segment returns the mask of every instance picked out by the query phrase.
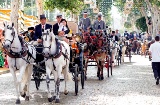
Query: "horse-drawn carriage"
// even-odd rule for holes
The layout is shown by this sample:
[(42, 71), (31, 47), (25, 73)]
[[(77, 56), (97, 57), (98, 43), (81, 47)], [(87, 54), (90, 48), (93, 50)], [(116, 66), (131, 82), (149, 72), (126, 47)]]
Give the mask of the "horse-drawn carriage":
[[(96, 66), (98, 67), (97, 72), (97, 76), (99, 80), (103, 80), (104, 79), (103, 72), (103, 67), (106, 67), (108, 72), (108, 78), (109, 76), (109, 72), (111, 69), (111, 76), (112, 74), (112, 51), (110, 47), (110, 42), (109, 37), (104, 38), (103, 36), (103, 32), (102, 30), (98, 30), (93, 34), (89, 32), (84, 32), (86, 31), (81, 30), (82, 34), (80, 36), (81, 41), (84, 45), (84, 52), (83, 50), (84, 58), (84, 64), (85, 78), (86, 81), (87, 77), (87, 67), (90, 66)], [(95, 65), (91, 64), (87, 64), (89, 63), (93, 62), (91, 63), (95, 62), (97, 64)]]
[[(70, 64), (69, 62), (69, 71), (72, 75), (73, 76), (73, 80), (75, 83), (75, 93), (77, 96), (78, 92), (78, 88), (79, 76), (80, 74), (82, 89), (84, 89), (84, 78), (83, 61), (83, 53), (80, 52), (83, 52), (83, 44), (81, 43), (77, 43), (77, 38), (74, 36), (68, 36), (70, 47), (70, 57), (64, 54), (61, 55), (65, 56), (65, 58), (69, 60)], [(47, 60), (44, 60), (49, 58), (45, 57), (45, 59), (41, 62), (37, 62), (37, 65), (34, 65), (33, 76), (37, 90), (39, 89), (40, 83), (42, 80), (45, 74), (46, 77), (46, 68), (43, 66), (40, 65), (45, 61)], [(43, 35), (45, 35), (45, 34), (49, 35), (51, 33), (47, 31), (48, 32), (43, 32)], [(43, 45), (42, 47), (43, 49), (47, 48), (49, 48)], [(58, 41), (56, 38), (56, 43), (57, 45)], [(47, 38), (49, 36), (45, 36)], [(44, 55), (42, 52), (42, 56)], [(41, 36), (43, 37), (45, 37), (43, 36)], [(38, 48), (37, 46), (36, 48)], [(52, 56), (53, 58), (53, 55)]]

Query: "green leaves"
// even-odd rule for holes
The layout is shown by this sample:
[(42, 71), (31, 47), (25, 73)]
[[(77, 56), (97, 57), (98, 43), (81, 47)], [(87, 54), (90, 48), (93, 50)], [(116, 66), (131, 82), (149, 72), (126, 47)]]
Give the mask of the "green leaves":
[(145, 17), (142, 17), (136, 20), (136, 27), (138, 28), (143, 32), (147, 31), (147, 26)]
[(131, 22), (125, 22), (124, 27), (128, 29), (132, 27), (132, 26)]
[(75, 14), (79, 13), (83, 8), (84, 4), (83, 4), (82, 0), (44, 0), (44, 5), (45, 9), (52, 10), (56, 8), (58, 9), (67, 11), (68, 10)]

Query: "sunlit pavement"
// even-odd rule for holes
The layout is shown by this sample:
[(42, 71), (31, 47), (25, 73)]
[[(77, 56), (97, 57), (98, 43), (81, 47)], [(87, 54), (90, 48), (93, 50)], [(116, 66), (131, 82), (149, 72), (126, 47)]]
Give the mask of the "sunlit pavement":
[[(68, 86), (69, 94), (65, 96), (63, 93), (64, 87), (64, 82), (61, 82), (60, 89), (61, 93), (60, 97), (61, 99), (61, 103), (59, 104), (72, 105), (160, 105), (160, 86), (155, 85), (155, 81), (153, 75), (153, 73), (151, 67), (151, 62), (149, 62), (148, 58), (143, 57), (136, 55), (135, 54), (132, 58), (132, 63), (129, 63), (129, 58), (125, 58), (125, 63), (123, 63), (118, 67), (117, 65), (113, 70), (113, 76), (107, 77), (107, 72), (108, 71), (104, 70), (104, 74), (105, 78), (103, 81), (99, 81), (96, 76), (96, 67), (89, 67), (88, 74), (88, 79), (85, 83), (85, 88), (83, 91), (79, 85), (79, 92), (78, 96), (74, 96), (74, 84), (73, 80), (69, 81)], [(13, 84), (13, 80), (10, 73), (6, 74), (0, 75), (0, 105), (14, 105), (15, 99), (16, 99), (15, 92), (15, 88)], [(29, 102), (25, 102), (23, 98), (21, 98), (22, 102), (21, 100), (22, 105), (51, 105), (55, 104), (54, 102), (50, 103), (48, 102), (47, 97), (47, 92), (46, 85), (45, 81), (42, 82), (39, 91), (36, 90), (35, 85), (33, 80), (31, 83), (31, 94), (30, 98), (31, 98)], [(51, 90), (54, 91), (54, 83), (55, 82), (51, 81)]]

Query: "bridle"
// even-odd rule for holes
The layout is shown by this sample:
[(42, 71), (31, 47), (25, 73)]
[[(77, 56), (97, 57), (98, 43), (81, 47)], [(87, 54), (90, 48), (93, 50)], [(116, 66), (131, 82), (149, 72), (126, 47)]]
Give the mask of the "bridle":
[[(7, 29), (12, 30), (11, 36), (12, 34), (13, 38), (12, 40), (6, 39), (4, 41), (3, 46), (6, 41), (12, 42), (10, 43), (12, 44), (13, 43), (15, 36), (15, 32), (13, 27), (8, 27), (7, 25)], [(5, 34), (5, 29), (3, 32), (3, 37)]]
[[(45, 39), (46, 42), (47, 40), (47, 35), (49, 35), (49, 34), (48, 30), (47, 33), (42, 33), (42, 43), (43, 41), (43, 37), (46, 36)], [(46, 48), (48, 48), (50, 51), (51, 47), (51, 43), (48, 47), (44, 47), (43, 45), (43, 49)], [(50, 40), (52, 43), (52, 38)]]

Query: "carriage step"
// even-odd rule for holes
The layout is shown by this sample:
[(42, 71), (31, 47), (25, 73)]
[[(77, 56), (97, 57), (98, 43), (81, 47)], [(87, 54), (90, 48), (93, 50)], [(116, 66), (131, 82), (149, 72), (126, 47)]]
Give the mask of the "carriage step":
[(87, 65), (90, 66), (98, 66), (96, 65)]
[(95, 61), (87, 61), (90, 62), (97, 62)]

